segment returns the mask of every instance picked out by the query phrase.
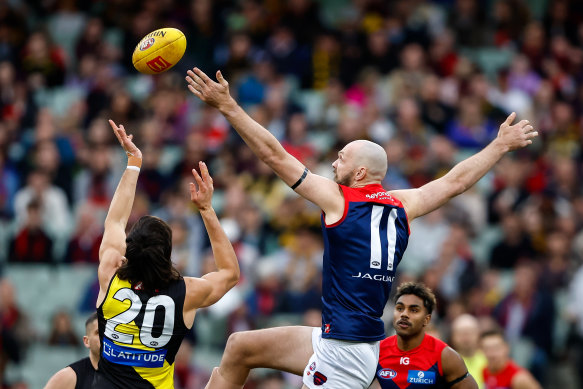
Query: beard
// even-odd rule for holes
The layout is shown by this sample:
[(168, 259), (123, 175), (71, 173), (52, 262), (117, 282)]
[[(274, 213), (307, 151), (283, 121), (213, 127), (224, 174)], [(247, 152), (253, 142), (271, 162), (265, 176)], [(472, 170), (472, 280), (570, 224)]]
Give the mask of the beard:
[(353, 172), (348, 173), (343, 176), (338, 176), (337, 172), (335, 170), (334, 175), (334, 180), (337, 184), (345, 186), (350, 187), (352, 180)]

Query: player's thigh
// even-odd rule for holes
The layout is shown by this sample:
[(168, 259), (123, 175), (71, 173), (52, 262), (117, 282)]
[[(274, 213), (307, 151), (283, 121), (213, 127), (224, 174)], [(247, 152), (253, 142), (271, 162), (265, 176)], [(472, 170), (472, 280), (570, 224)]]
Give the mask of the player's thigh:
[(243, 359), (248, 368), (266, 367), (289, 372), (301, 376), (313, 352), (312, 341), (312, 335), (313, 327), (297, 326), (287, 326), (235, 333), (230, 336), (225, 354), (238, 359)]

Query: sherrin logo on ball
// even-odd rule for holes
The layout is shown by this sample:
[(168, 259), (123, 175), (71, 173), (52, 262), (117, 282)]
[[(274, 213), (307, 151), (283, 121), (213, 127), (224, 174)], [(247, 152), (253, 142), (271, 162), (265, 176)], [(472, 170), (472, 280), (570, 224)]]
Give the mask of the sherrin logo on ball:
[(182, 57), (186, 48), (186, 39), (184, 35), (180, 30), (173, 28), (163, 28), (153, 31), (142, 38), (135, 48), (132, 57), (132, 62), (135, 68), (140, 72), (146, 74), (156, 74), (161, 73), (173, 67)]

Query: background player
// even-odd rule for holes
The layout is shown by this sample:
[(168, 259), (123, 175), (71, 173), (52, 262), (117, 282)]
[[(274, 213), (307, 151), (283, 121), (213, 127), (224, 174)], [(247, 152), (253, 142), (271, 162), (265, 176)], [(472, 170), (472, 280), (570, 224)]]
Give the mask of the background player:
[(201, 176), (193, 169), (193, 174), (198, 187), (190, 183), (191, 200), (198, 207), (209, 236), (218, 271), (209, 273), (201, 278), (186, 277), (182, 278), (170, 261), (172, 233), (170, 227), (161, 219), (146, 215), (137, 221), (126, 238), (125, 229), (132, 208), (142, 155), (122, 126), (118, 127), (110, 121), (116, 135), (128, 156), (128, 168), (124, 173), (113, 197), (105, 223), (105, 230), (100, 249), (100, 262), (98, 270), (100, 289), (97, 302), (99, 325), (99, 335), (102, 343), (99, 367), (92, 388), (172, 388), (175, 355), (186, 332), (193, 324), (196, 308), (212, 305), (239, 281), (239, 269), (235, 253), (210, 204), (214, 188), (205, 163), (199, 162)]
[(371, 388), (381, 388), (386, 389), (395, 388), (436, 388), (477, 389), (478, 385), (469, 373), (463, 360), (457, 352), (440, 340), (426, 333), (426, 328), (430, 322), (432, 313), (436, 303), (435, 297), (430, 289), (423, 284), (410, 282), (399, 286), (395, 298), (395, 305), (393, 317), (393, 326), (396, 330), (396, 334), (381, 341), (379, 363), (377, 369), (376, 378)]
[[(375, 375), (370, 363), (378, 358), (378, 341), (384, 338), (383, 324), (380, 319), (398, 263), (409, 240), (407, 222), (434, 210), (473, 185), (508, 151), (527, 146), (537, 134), (525, 119), (512, 126), (516, 114), (511, 114), (501, 126), (497, 138), (480, 152), (455, 166), (448, 174), (417, 189), (386, 192), (380, 184), (387, 172), (387, 157), (383, 148), (375, 143), (361, 140), (351, 142), (342, 149), (333, 165), (335, 181), (310, 173), (304, 165), (286, 151), (273, 135), (250, 117), (230, 96), (228, 83), (218, 70), (216, 83), (196, 67), (186, 77), (189, 90), (206, 103), (219, 109), (255, 154), (299, 194), (319, 206), (323, 212), (322, 220), (325, 246), (323, 269), (322, 327), (320, 331), (302, 327), (284, 327), (231, 335), (219, 369), (214, 370), (209, 384), (210, 388), (241, 388), (252, 367), (270, 367), (303, 375), (305, 387), (346, 388), (367, 388)], [(316, 365), (314, 375), (308, 375), (311, 365)]]
[(534, 377), (525, 369), (519, 366), (509, 358), (510, 349), (502, 333), (498, 330), (484, 332), (481, 336), (481, 346), (487, 359), (487, 365), (483, 371), (483, 377), (486, 389), (540, 389), (541, 387)]
[(85, 324), (86, 333), (83, 337), (83, 343), (85, 347), (89, 349), (89, 356), (71, 364), (54, 374), (46, 384), (45, 389), (91, 389), (95, 372), (98, 366), (100, 351), (100, 343), (98, 327), (97, 314), (93, 313), (87, 320)]

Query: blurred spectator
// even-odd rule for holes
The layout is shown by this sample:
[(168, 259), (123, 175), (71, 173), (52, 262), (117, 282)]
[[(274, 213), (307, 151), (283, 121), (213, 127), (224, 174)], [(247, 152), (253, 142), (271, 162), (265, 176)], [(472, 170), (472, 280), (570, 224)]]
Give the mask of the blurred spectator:
[(510, 212), (502, 216), (502, 239), (498, 244), (493, 247), (490, 257), (490, 266), (495, 269), (513, 269), (520, 260), (534, 260), (534, 250), (529, 238), (525, 233), (522, 226), (521, 221), (516, 213)]
[(480, 329), (478, 321), (475, 317), (468, 314), (463, 314), (455, 319), (451, 325), (451, 345), (460, 355), (463, 359), (468, 369), (468, 371), (474, 378), (480, 388), (484, 388), (483, 375), (482, 373), (487, 364), (486, 358), (480, 348)]
[(9, 262), (22, 263), (53, 263), (53, 242), (43, 229), (42, 216), (43, 211), (41, 201), (37, 198), (32, 198), (27, 206), (27, 215), (22, 227), (10, 242), (9, 257)]
[(50, 346), (78, 346), (79, 342), (77, 336), (72, 327), (72, 320), (70, 315), (66, 311), (62, 310), (54, 314), (52, 321), (52, 327), (47, 342)]
[(0, 278), (0, 383), (2, 383), (6, 366), (9, 361), (18, 364), (23, 360), (26, 345), (34, 340), (34, 334), (29, 325), (27, 317), (16, 303), (14, 287), (10, 281), (4, 278)]
[(553, 317), (555, 313), (555, 304), (551, 295), (541, 286), (539, 269), (533, 263), (521, 262), (514, 270), (514, 286), (512, 290), (498, 305), (493, 312), (494, 316), (504, 331), (505, 337), (511, 346), (526, 342), (532, 344), (533, 350), (529, 357), (529, 368), (541, 382), (545, 382), (546, 367), (552, 351), (552, 340), (554, 324)]
[(14, 202), (15, 210), (15, 216), (17, 224), (22, 225), (26, 219), (27, 212), (27, 208), (34, 197), (39, 203), (40, 218), (42, 227), (51, 238), (57, 239), (61, 242), (69, 237), (71, 226), (71, 216), (69, 206), (65, 194), (61, 188), (51, 185), (48, 173), (42, 170), (32, 170), (27, 177), (27, 185), (19, 190), (16, 194)]
[(320, 308), (320, 295), (319, 286), (321, 283), (321, 259), (323, 252), (323, 245), (321, 239), (321, 234), (319, 228), (314, 227), (312, 228), (301, 228), (294, 233), (287, 245), (285, 255), (285, 269), (283, 275), (283, 283), (285, 290), (281, 301), (283, 311), (295, 313), (300, 313), (312, 308)]

